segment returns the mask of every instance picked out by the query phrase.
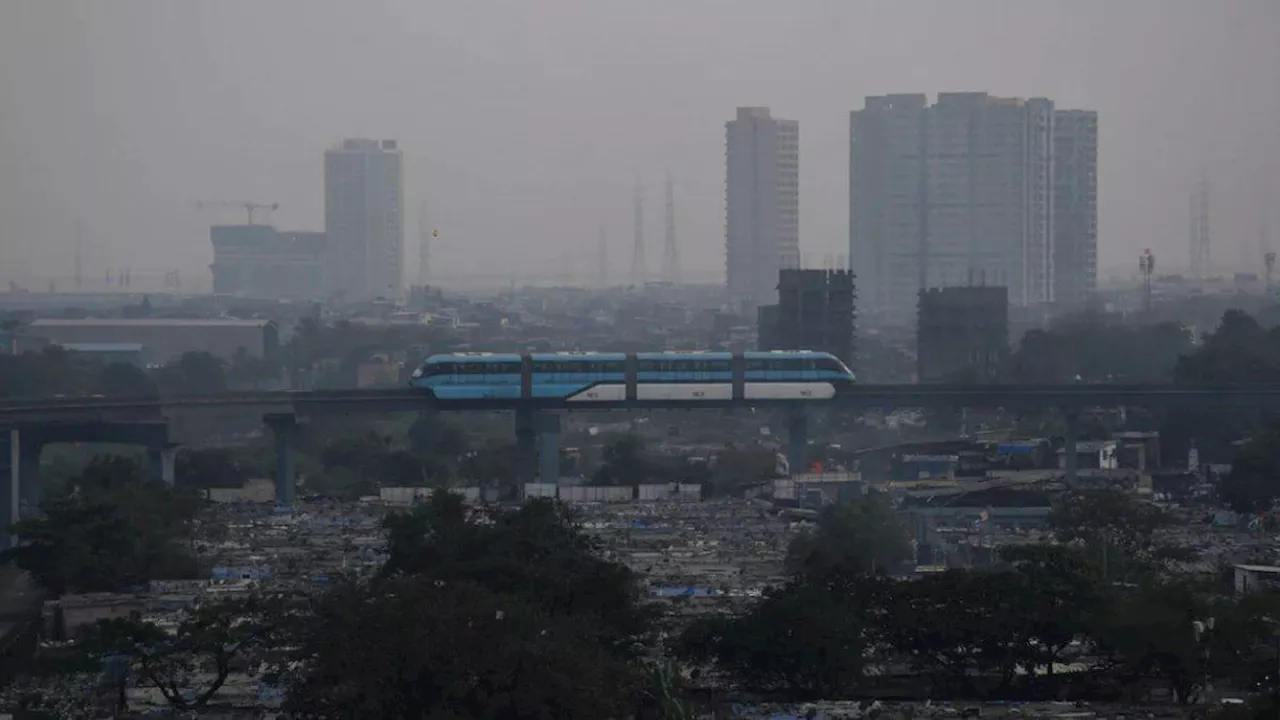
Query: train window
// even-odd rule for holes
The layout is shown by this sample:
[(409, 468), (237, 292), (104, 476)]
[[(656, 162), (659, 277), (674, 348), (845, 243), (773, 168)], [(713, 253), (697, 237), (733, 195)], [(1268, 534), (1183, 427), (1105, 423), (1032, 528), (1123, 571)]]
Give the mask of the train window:
[(764, 359), (746, 359), (745, 364), (745, 370), (749, 372), (762, 372), (767, 370), (768, 368)]

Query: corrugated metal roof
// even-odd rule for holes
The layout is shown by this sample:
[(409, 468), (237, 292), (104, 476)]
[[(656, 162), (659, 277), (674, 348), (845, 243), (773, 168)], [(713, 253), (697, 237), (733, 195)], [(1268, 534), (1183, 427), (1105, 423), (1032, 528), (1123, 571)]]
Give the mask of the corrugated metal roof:
[(83, 326), (112, 327), (229, 327), (260, 328), (274, 323), (265, 319), (202, 318), (196, 319), (174, 318), (146, 318), (140, 319), (104, 318), (64, 319), (47, 318), (34, 320), (30, 323), (30, 327), (79, 327)]

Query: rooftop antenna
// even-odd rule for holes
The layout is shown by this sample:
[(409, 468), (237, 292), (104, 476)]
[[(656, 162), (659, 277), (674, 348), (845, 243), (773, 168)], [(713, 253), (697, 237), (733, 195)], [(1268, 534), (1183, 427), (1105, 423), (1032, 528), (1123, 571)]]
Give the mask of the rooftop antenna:
[(633, 252), (631, 266), (631, 285), (639, 285), (643, 283), (647, 274), (645, 266), (644, 236), (643, 227), (643, 189), (637, 182), (634, 199), (634, 229)]
[(74, 266), (74, 288), (78, 293), (82, 288), (83, 277), (82, 274), (82, 265), (84, 238), (84, 227), (82, 221), (77, 220), (76, 227), (75, 245)]
[(676, 240), (674, 199), (673, 182), (669, 172), (665, 179), (665, 218), (666, 222), (663, 261), (663, 279), (670, 283), (678, 283), (680, 274), (678, 250)]

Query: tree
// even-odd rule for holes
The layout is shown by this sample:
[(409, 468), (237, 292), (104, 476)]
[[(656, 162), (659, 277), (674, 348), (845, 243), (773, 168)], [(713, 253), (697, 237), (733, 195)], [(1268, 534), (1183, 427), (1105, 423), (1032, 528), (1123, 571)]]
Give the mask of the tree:
[(239, 462), (229, 448), (209, 448), (205, 449), (183, 448), (177, 454), (175, 461), (175, 483), (180, 487), (196, 487), (200, 488), (221, 487), (242, 487), (249, 476), (249, 469)]
[(156, 376), (157, 385), (166, 393), (179, 394), (206, 394), (219, 393), (226, 390), (227, 382), (224, 361), (209, 353), (201, 351), (191, 351), (185, 353), (159, 370)]
[(695, 621), (681, 636), (676, 651), (685, 660), (710, 665), (727, 674), (736, 686), (756, 692), (782, 692), (799, 699), (809, 699), (846, 697), (858, 688), (878, 633), (877, 613), (888, 587), (875, 577), (830, 575), (820, 579), (798, 578), (770, 591), (741, 616), (729, 618), (712, 618)]
[(1021, 641), (1018, 653), (1020, 662), (1034, 675), (1036, 668), (1045, 667), (1049, 676), (1054, 675), (1054, 665), (1061, 661), (1064, 651), (1075, 641), (1086, 637), (1096, 617), (1106, 609), (1106, 590), (1097, 569), (1076, 549), (1059, 545), (1011, 545), (1001, 549), (1000, 558), (1010, 564), (1022, 582), (1016, 615), (1008, 619), (1011, 625), (1017, 627)]
[(517, 718), (624, 717), (632, 707), (638, 681), (634, 668), (596, 641), (586, 620), (570, 617), (552, 617), (523, 598), (501, 595), (472, 583), (403, 575), (376, 579), (367, 585), (343, 584), (320, 602), (299, 640), (298, 667), (291, 673), (285, 711), (295, 716), (312, 717)]
[(265, 383), (270, 383), (280, 379), (280, 364), (266, 358), (256, 357), (250, 354), (245, 347), (240, 346), (226, 367), (226, 381), (238, 387), (257, 387)]
[(521, 598), (553, 618), (565, 615), (590, 618), (597, 633), (608, 643), (622, 650), (649, 629), (650, 612), (639, 606), (639, 583), (629, 568), (602, 558), (594, 541), (583, 533), (573, 513), (563, 504), (543, 499), (528, 501), (517, 510), (467, 511), (455, 494), (439, 491), (408, 513), (390, 516), (385, 523), (389, 539), (385, 573), (418, 575), (442, 581), (471, 582), (499, 594)]
[[(172, 634), (153, 623), (136, 619), (106, 619), (90, 627), (81, 642), (84, 651), (94, 657), (126, 656), (134, 673), (144, 682), (156, 688), (173, 707), (185, 709), (205, 706), (223, 686), (231, 672), (251, 673), (258, 664), (263, 647), (281, 625), (282, 615), (277, 599), (249, 596), (199, 605), (189, 612)], [(189, 684), (197, 677), (209, 677), (203, 686), (193, 690)]]
[(922, 577), (898, 588), (887, 616), (889, 644), (919, 671), (929, 674), (942, 696), (957, 693), (964, 695), (980, 694), (986, 689), (981, 678), (996, 678), (1002, 691), (1010, 687), (1019, 666), (1029, 659), (1022, 653), (1032, 638), (1022, 607), (1027, 587), (1017, 573), (950, 570)]
[(646, 481), (651, 475), (651, 465), (643, 455), (644, 447), (643, 439), (635, 435), (626, 435), (604, 446), (601, 465), (597, 470), (592, 480), (594, 485), (609, 485), (624, 486), (640, 484)]
[(188, 577), (198, 570), (188, 550), (192, 523), (200, 503), (192, 494), (146, 479), (137, 464), (125, 458), (109, 456), (94, 459), (81, 475), (46, 496), (41, 505), (41, 515), (15, 523), (12, 531), (23, 538), (23, 543), (0, 556), (30, 573), (40, 583), (57, 595), (71, 590), (90, 591), (119, 591), (155, 578)]
[(786, 563), (789, 572), (813, 575), (837, 569), (847, 572), (871, 574), (892, 572), (912, 560), (914, 554), (908, 533), (884, 492), (870, 491), (853, 501), (829, 506), (822, 510), (815, 528), (796, 537), (789, 548)]
[(1165, 680), (1180, 702), (1189, 703), (1194, 690), (1210, 672), (1211, 647), (1203, 634), (1198, 636), (1194, 623), (1212, 617), (1211, 606), (1205, 593), (1187, 581), (1144, 581), (1134, 591), (1123, 593), (1107, 612), (1099, 615), (1091, 632), (1099, 652), (1110, 661), (1112, 675), (1123, 684), (1130, 685), (1140, 678), (1150, 677)]
[(1055, 503), (1048, 520), (1059, 542), (1078, 545), (1099, 564), (1105, 577), (1128, 577), (1136, 573), (1142, 573), (1169, 560), (1190, 559), (1184, 549), (1170, 546), (1159, 541), (1158, 532), (1171, 525), (1171, 519), (1165, 511), (1155, 505), (1118, 490), (1072, 490), (1062, 494)]
[(1254, 514), (1270, 510), (1280, 495), (1280, 487), (1276, 484), (1280, 475), (1280, 426), (1272, 425), (1265, 434), (1251, 440), (1242, 447), (1232, 464), (1230, 473), (1220, 480), (1217, 490), (1218, 498), (1236, 512)]
[(155, 382), (142, 369), (127, 363), (111, 363), (103, 368), (99, 376), (98, 383), (103, 394), (108, 396), (125, 397), (142, 397), (153, 396), (158, 392)]
[[(1280, 382), (1280, 328), (1264, 329), (1254, 318), (1239, 310), (1228, 310), (1223, 316), (1215, 332), (1205, 336), (1200, 346), (1180, 356), (1172, 375), (1175, 383), (1190, 385), (1231, 385)], [(1198, 449), (1202, 462), (1229, 462), (1236, 452), (1234, 443), (1243, 438), (1259, 433), (1268, 419), (1262, 412), (1233, 409), (1196, 408), (1196, 410), (1170, 411), (1161, 424), (1161, 442), (1171, 453), (1184, 456), (1192, 446)]]
[(462, 429), (439, 413), (431, 412), (418, 413), (408, 432), (410, 446), (414, 453), (424, 458), (430, 458), (449, 463), (455, 463), (457, 459), (471, 449), (468, 436)]
[(1097, 313), (1082, 313), (1056, 322), (1051, 328), (1030, 330), (1023, 337), (1018, 349), (1010, 359), (1010, 381), (1032, 384), (1045, 384), (1079, 382), (1163, 383), (1168, 381), (1181, 355), (1192, 351), (1191, 334), (1181, 324), (1167, 323), (1140, 325), (1121, 324), (1116, 318)]

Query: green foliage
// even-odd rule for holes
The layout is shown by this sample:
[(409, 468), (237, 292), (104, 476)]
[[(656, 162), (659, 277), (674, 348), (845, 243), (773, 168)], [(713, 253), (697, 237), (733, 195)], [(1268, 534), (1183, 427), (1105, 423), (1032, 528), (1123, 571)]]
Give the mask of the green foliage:
[(378, 578), (367, 585), (349, 584), (338, 587), (321, 601), (301, 637), (298, 657), (307, 659), (291, 678), (285, 711), (301, 717), (526, 718), (626, 717), (639, 681), (634, 668), (593, 640), (588, 625), (566, 616), (552, 616), (526, 599), (499, 594), (476, 584), (411, 575)]
[(797, 536), (788, 549), (786, 566), (790, 572), (817, 575), (834, 570), (867, 574), (895, 572), (914, 558), (908, 531), (895, 511), (887, 494), (877, 491), (871, 491), (853, 501), (829, 506), (822, 510), (815, 529)]
[(103, 364), (56, 346), (49, 346), (38, 352), (28, 352), (15, 355), (0, 354), (0, 398), (49, 397), (56, 395), (78, 395), (91, 394), (97, 391), (96, 382)]
[(226, 365), (223, 360), (209, 353), (200, 351), (192, 351), (184, 353), (158, 370), (155, 375), (156, 382), (163, 393), (185, 395), (221, 393), (227, 389)]
[(256, 357), (248, 353), (244, 347), (240, 347), (226, 366), (226, 383), (238, 387), (258, 387), (271, 384), (280, 379), (281, 375), (281, 369), (279, 363), (269, 358)]
[(184, 448), (177, 453), (175, 460), (175, 484), (180, 487), (210, 488), (215, 487), (242, 487), (249, 476), (249, 470), (229, 448), (208, 448), (204, 449)]
[(582, 532), (571, 511), (563, 504), (542, 499), (527, 502), (516, 510), (493, 510), (485, 517), (469, 512), (456, 495), (439, 491), (408, 513), (390, 516), (385, 523), (389, 540), (385, 573), (422, 575), (436, 580), (474, 583), (496, 593), (520, 598), (553, 617), (567, 615), (588, 619), (603, 640), (620, 647), (643, 634), (651, 615), (639, 605), (639, 581), (628, 568), (601, 558), (593, 541)]
[(1217, 497), (1237, 512), (1255, 514), (1270, 510), (1280, 495), (1280, 445), (1280, 426), (1272, 424), (1265, 434), (1252, 439), (1242, 447), (1232, 463), (1231, 472), (1218, 483)]
[(1049, 524), (1058, 540), (1082, 548), (1089, 558), (1100, 566), (1105, 577), (1113, 579), (1131, 579), (1162, 567), (1167, 561), (1192, 559), (1182, 549), (1167, 546), (1159, 541), (1158, 532), (1172, 523), (1166, 511), (1120, 490), (1071, 490), (1058, 498), (1049, 517)]
[[(92, 657), (127, 656), (132, 672), (144, 683), (157, 689), (173, 707), (186, 709), (205, 706), (222, 687), (232, 671), (251, 674), (261, 659), (261, 653), (281, 626), (283, 616), (277, 599), (248, 596), (199, 605), (189, 612), (171, 635), (154, 623), (133, 619), (107, 619), (89, 627), (80, 642), (81, 650)], [(205, 678), (203, 686), (191, 689), (190, 679)]]
[(609, 443), (604, 446), (601, 466), (597, 470), (592, 480), (594, 485), (606, 485), (625, 486), (645, 483), (653, 473), (653, 467), (644, 455), (645, 446), (643, 439), (635, 435), (625, 435)]
[(24, 543), (5, 552), (4, 559), (25, 570), (56, 595), (70, 591), (120, 591), (151, 579), (189, 577), (198, 570), (188, 550), (191, 526), (200, 502), (191, 494), (145, 478), (139, 466), (130, 460), (110, 456), (96, 459), (83, 472), (64, 487), (49, 493), (41, 504), (41, 516), (17, 522), (12, 529)]
[(809, 699), (847, 697), (858, 690), (878, 628), (876, 613), (886, 587), (877, 578), (828, 575), (822, 578), (799, 578), (771, 591), (739, 617), (696, 620), (681, 636), (675, 651), (683, 658), (700, 663), (708, 663), (734, 680), (738, 686), (756, 691), (783, 692), (795, 697)]
[(112, 363), (104, 367), (99, 374), (98, 385), (103, 395), (118, 397), (147, 397), (156, 395), (158, 391), (156, 384), (145, 371), (133, 365), (125, 363)]
[[(1206, 336), (1199, 347), (1181, 357), (1172, 374), (1173, 381), (1178, 384), (1225, 385), (1280, 382), (1280, 328), (1264, 329), (1254, 318), (1238, 309), (1225, 312), (1216, 331)], [(1202, 462), (1229, 462), (1237, 452), (1233, 444), (1242, 438), (1261, 433), (1268, 421), (1263, 413), (1236, 409), (1197, 408), (1193, 410), (1171, 411), (1161, 425), (1161, 441), (1167, 452), (1183, 456), (1192, 445), (1200, 451)]]
[(1172, 323), (1149, 325), (1125, 325), (1099, 314), (1086, 313), (1066, 319), (1047, 330), (1028, 330), (1010, 361), (1010, 381), (1031, 384), (1047, 384), (1076, 382), (1167, 383), (1182, 354), (1192, 351), (1191, 336), (1185, 327)]

